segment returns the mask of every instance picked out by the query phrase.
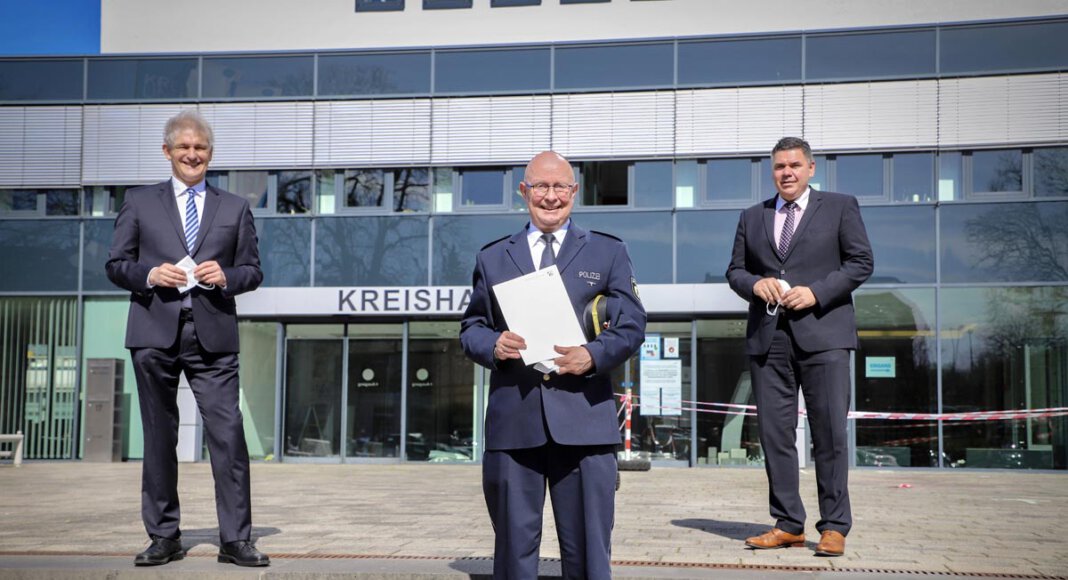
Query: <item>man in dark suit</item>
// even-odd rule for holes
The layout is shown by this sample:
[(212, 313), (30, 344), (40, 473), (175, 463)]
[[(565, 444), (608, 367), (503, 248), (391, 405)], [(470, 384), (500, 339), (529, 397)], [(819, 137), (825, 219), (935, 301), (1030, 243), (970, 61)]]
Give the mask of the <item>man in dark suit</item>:
[[(549, 487), (561, 550), (563, 578), (610, 579), (610, 539), (614, 518), (616, 448), (621, 441), (609, 373), (633, 354), (643, 343), (646, 315), (637, 293), (632, 266), (624, 242), (612, 236), (582, 229), (569, 219), (577, 186), (570, 162), (552, 151), (536, 155), (527, 168), (520, 191), (528, 207), (530, 222), (522, 231), (486, 245), (477, 255), (471, 300), (462, 321), (460, 339), (468, 358), (492, 371), (486, 416), (483, 484), (488, 510), (495, 530), (494, 575), (495, 579), (536, 579), (546, 483)], [(523, 363), (520, 352), (526, 347), (524, 338), (508, 329), (492, 286), (534, 271), (536, 263), (541, 268), (556, 264), (578, 318), (596, 295), (607, 295), (609, 327), (585, 345), (557, 345), (559, 373), (545, 374)]]
[[(247, 200), (205, 184), (205, 176), (212, 154), (213, 136), (210, 126), (197, 112), (187, 109), (169, 120), (165, 126), (163, 152), (172, 165), (172, 179), (129, 191), (116, 219), (114, 235), (106, 268), (109, 280), (132, 293), (125, 345), (130, 349), (137, 382), (144, 435), (142, 516), (152, 544), (134, 559), (136, 565), (160, 565), (185, 556), (180, 541), (177, 457), (178, 421), (177, 392), (180, 374), (184, 371), (203, 417), (214, 479), (220, 535), (219, 561), (246, 566), (267, 566), (270, 560), (250, 544), (251, 523), (249, 461), (239, 404), (238, 333), (234, 296), (256, 289), (262, 280), (253, 218)], [(186, 270), (178, 266), (187, 257), (197, 262), (189, 281)]]
[(799, 387), (804, 395), (814, 449), (820, 515), (816, 528), (821, 534), (816, 555), (841, 556), (852, 521), (847, 485), (848, 466), (847, 415), (850, 403), (850, 351), (857, 348), (857, 331), (851, 294), (873, 271), (873, 255), (855, 196), (813, 190), (807, 185), (816, 169), (809, 143), (790, 136), (779, 141), (772, 151), (772, 172), (778, 196), (742, 211), (727, 276), (730, 287), (749, 304), (746, 344), (757, 407), (759, 433), (769, 482), (771, 515), (777, 520), (773, 530), (747, 540), (746, 544), (757, 549), (804, 546), (805, 510), (799, 494), (799, 465), (795, 446)]

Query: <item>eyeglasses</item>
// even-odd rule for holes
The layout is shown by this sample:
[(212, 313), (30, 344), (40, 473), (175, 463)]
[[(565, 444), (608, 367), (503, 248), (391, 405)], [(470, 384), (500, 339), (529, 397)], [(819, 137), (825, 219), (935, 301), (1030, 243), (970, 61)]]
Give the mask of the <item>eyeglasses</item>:
[(532, 184), (524, 182), (527, 187), (536, 195), (541, 196), (547, 195), (550, 189), (557, 195), (562, 197), (567, 196), (573, 193), (574, 189), (577, 185), (576, 183), (566, 184), (557, 183), (551, 184), (541, 182)]

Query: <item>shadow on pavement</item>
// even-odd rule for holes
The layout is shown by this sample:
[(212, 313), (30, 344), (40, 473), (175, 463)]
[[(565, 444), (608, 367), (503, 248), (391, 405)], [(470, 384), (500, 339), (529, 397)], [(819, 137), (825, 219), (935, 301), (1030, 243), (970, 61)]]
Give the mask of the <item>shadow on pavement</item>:
[[(217, 526), (212, 528), (187, 529), (182, 531), (181, 541), (184, 549), (188, 551), (202, 544), (208, 544), (218, 548), (220, 544), (219, 533)], [(260, 527), (254, 526), (251, 531), (251, 539), (254, 545), (259, 538), (275, 535), (281, 533), (280, 529), (272, 527)]]
[[(453, 561), (449, 564), (450, 568), (469, 575), (472, 580), (491, 580), (493, 576), (493, 559), (486, 557), (460, 558)], [(561, 561), (555, 558), (543, 558), (539, 560), (538, 580), (559, 580), (562, 576)]]
[(710, 533), (733, 540), (743, 541), (747, 538), (761, 534), (771, 529), (771, 525), (746, 522), (720, 521), (709, 519), (692, 519), (672, 520), (672, 524), (676, 526), (704, 531)]

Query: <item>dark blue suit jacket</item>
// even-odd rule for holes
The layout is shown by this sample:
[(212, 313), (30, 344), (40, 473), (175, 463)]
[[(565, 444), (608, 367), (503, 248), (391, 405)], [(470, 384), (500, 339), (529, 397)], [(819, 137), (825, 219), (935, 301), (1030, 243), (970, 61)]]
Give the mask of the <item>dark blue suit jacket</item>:
[[(746, 209), (741, 214), (729, 267), (726, 274), (730, 287), (749, 304), (746, 348), (749, 355), (761, 355), (768, 352), (778, 316), (785, 317), (798, 347), (807, 352), (819, 352), (834, 349), (856, 349), (857, 331), (851, 293), (871, 275), (874, 263), (872, 251), (855, 196), (814, 190), (810, 192), (808, 205), (797, 226), (785, 259), (779, 260), (774, 235), (775, 197)], [(753, 286), (760, 279), (769, 276), (786, 280), (792, 286), (808, 286), (818, 302), (814, 307), (799, 311), (780, 309), (776, 316), (768, 316), (764, 302), (753, 294)]]
[(477, 256), (471, 300), (462, 320), (460, 337), (465, 352), (471, 360), (491, 370), (491, 384), (486, 415), (486, 450), (501, 450), (539, 447), (551, 440), (564, 445), (596, 445), (619, 444), (621, 440), (609, 373), (632, 355), (644, 340), (646, 313), (637, 295), (632, 265), (624, 243), (616, 237), (580, 229), (573, 221), (557, 256), (557, 265), (577, 316), (581, 317), (586, 304), (598, 294), (606, 294), (610, 327), (586, 345), (595, 365), (588, 376), (551, 374), (549, 379), (517, 359), (497, 361), (492, 354), (498, 336), (507, 328), (491, 286), (535, 271), (525, 230), (485, 246)]
[(198, 263), (213, 260), (218, 262), (227, 280), (227, 289), (206, 290), (196, 286), (190, 292), (198, 339), (205, 350), (218, 353), (239, 352), (238, 331), (234, 296), (257, 288), (263, 279), (259, 264), (258, 243), (253, 219), (247, 200), (211, 186), (207, 187), (197, 240), (194, 248), (187, 250), (184, 233), (184, 218), (179, 216), (171, 180), (129, 190), (115, 221), (115, 229), (106, 269), (109, 279), (118, 286), (132, 292), (125, 344), (127, 348), (169, 348), (177, 339), (182, 297), (175, 288), (148, 287), (147, 278), (151, 269), (163, 263), (177, 263), (188, 254)]

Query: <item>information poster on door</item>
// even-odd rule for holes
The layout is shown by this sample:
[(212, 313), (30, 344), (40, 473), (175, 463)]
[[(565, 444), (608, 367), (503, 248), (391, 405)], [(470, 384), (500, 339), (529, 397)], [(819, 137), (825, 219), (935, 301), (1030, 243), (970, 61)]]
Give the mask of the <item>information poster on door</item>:
[(681, 416), (682, 398), (682, 383), (681, 360), (674, 359), (666, 360), (642, 360), (640, 364), (640, 413), (644, 416)]

